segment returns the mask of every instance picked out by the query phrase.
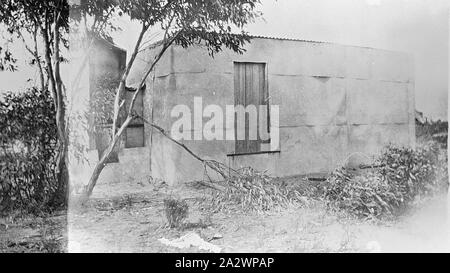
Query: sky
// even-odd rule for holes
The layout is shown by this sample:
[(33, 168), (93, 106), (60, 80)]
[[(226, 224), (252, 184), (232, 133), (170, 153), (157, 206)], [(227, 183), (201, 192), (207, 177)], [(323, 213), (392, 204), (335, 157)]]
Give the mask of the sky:
[(412, 53), (414, 57), (415, 69), (416, 109), (424, 112), (428, 117), (447, 119), (448, 97), (448, 74), (449, 18), (450, 0), (300, 0), (287, 0), (269, 1), (265, 0), (263, 10), (265, 22), (260, 22), (249, 27), (249, 31), (255, 34), (286, 37), (331, 42), (348, 45), (364, 46)]
[[(449, 37), (449, 20), (450, 0), (444, 0), (268, 0), (261, 0), (262, 4), (259, 9), (263, 12), (263, 18), (248, 26), (247, 30), (252, 34), (257, 35), (293, 38), (330, 42), (347, 45), (361, 46), (407, 52), (413, 54), (415, 62), (415, 77), (416, 109), (423, 112), (426, 116), (436, 119), (447, 119), (448, 97), (449, 57), (448, 53)], [(0, 72), (0, 90), (12, 90), (33, 84), (38, 75), (21, 61), (20, 72)], [(121, 21), (123, 32), (116, 33), (113, 37), (118, 45), (131, 51), (137, 36), (138, 29), (135, 24)], [(30, 77), (31, 81), (25, 82)]]

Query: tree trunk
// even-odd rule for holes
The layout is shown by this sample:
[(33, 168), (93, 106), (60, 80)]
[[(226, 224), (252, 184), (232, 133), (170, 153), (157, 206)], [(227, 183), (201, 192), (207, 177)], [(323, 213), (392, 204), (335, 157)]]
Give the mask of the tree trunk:
[(57, 168), (57, 173), (56, 177), (57, 181), (57, 187), (50, 202), (51, 206), (55, 208), (65, 208), (68, 203), (68, 192), (69, 174), (68, 167), (65, 160), (67, 153), (67, 148), (66, 152), (62, 153), (58, 156), (57, 163), (58, 161)]
[(88, 184), (85, 188), (82, 195), (81, 203), (85, 202), (90, 197), (100, 175), (107, 163), (107, 161), (117, 144), (124, 131), (125, 131), (129, 124), (135, 117), (133, 110), (138, 93), (141, 92), (142, 88), (145, 84), (146, 79), (159, 61), (164, 53), (175, 40), (180, 32), (179, 32), (169, 39), (164, 43), (160, 52), (155, 57), (153, 61), (142, 78), (131, 100), (125, 120), (120, 127), (118, 126), (119, 122), (119, 117), (121, 106), (120, 100), (122, 96), (121, 92), (125, 91), (126, 80), (136, 57), (138, 53), (141, 42), (144, 35), (147, 30), (147, 26), (143, 25), (142, 29), (135, 47), (134, 51), (120, 82), (115, 98), (113, 125), (112, 132), (113, 138), (107, 148), (104, 152), (102, 157), (95, 167)]
[(132, 115), (127, 117), (127, 118), (121, 126), (117, 133), (113, 135), (113, 138), (104, 152), (102, 157), (96, 165), (88, 183), (85, 188), (82, 195), (82, 202), (86, 201), (90, 197), (100, 175), (102, 171), (106, 165), (109, 157), (115, 148), (119, 141), (124, 131), (128, 126), (133, 119)]
[(56, 120), (58, 139), (58, 151), (56, 167), (56, 177), (58, 185), (56, 190), (50, 201), (52, 205), (59, 207), (66, 206), (68, 199), (67, 191), (69, 179), (68, 164), (68, 130), (66, 120), (66, 101), (67, 101), (64, 87), (60, 73), (60, 43), (59, 20), (56, 18), (53, 28), (53, 38), (51, 38), (51, 33), (49, 24), (45, 29), (42, 29), (45, 51), (45, 59), (47, 68), (47, 72), (50, 83), (50, 88), (54, 103), (56, 112)]

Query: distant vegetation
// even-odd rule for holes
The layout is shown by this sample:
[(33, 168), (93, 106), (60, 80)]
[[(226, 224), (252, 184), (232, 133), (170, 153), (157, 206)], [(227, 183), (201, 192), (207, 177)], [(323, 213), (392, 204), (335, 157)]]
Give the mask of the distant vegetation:
[(448, 122), (446, 121), (438, 120), (436, 121), (420, 116), (420, 118), (416, 118), (416, 136), (418, 142), (424, 142), (433, 140), (441, 144), (446, 148), (447, 147), (448, 129)]

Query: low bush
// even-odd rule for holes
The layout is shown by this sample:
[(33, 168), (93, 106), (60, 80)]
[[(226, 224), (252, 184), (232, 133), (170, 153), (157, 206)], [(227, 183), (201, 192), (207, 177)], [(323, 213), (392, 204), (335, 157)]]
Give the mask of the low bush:
[(213, 197), (213, 205), (216, 211), (238, 208), (243, 211), (249, 212), (252, 211), (261, 212), (276, 208), (285, 206), (292, 202), (295, 202), (301, 196), (296, 190), (291, 190), (279, 183), (275, 183), (273, 178), (268, 175), (264, 172), (260, 172), (249, 167), (239, 170), (239, 174), (232, 177), (227, 181), (225, 189), (222, 191), (217, 191)]
[(181, 227), (181, 226), (188, 215), (188, 206), (185, 200), (180, 200), (173, 198), (167, 198), (165, 199), (164, 200), (164, 206), (166, 218), (168, 221), (170, 229), (171, 228), (176, 228)]
[(387, 214), (392, 214), (393, 210), (402, 202), (400, 195), (395, 193), (395, 189), (385, 180), (375, 172), (369, 172), (363, 175), (355, 176), (344, 168), (334, 171), (329, 179), (329, 183), (325, 184), (324, 189), (324, 197), (329, 207), (347, 211), (357, 216), (364, 217), (369, 217), (373, 216), (378, 217)]
[(438, 158), (438, 162), (436, 168), (436, 182), (435, 186), (433, 190), (436, 192), (440, 193), (444, 192), (448, 192), (450, 184), (448, 169), (448, 156), (447, 149), (442, 149), (439, 151)]
[(386, 147), (374, 163), (375, 167), (363, 173), (358, 174), (342, 168), (334, 171), (323, 187), (323, 196), (329, 207), (336, 209), (341, 209), (360, 217), (378, 218), (397, 214), (419, 199), (447, 188), (448, 184), (447, 165), (443, 165), (439, 160), (440, 151), (436, 143), (430, 142), (414, 149), (390, 145)]
[(441, 145), (445, 148), (447, 148), (448, 128), (448, 122), (440, 120), (434, 120), (425, 118), (425, 121), (420, 121), (416, 120), (416, 137), (418, 141), (435, 141)]
[(381, 166), (379, 172), (381, 176), (397, 189), (404, 199), (405, 203), (415, 200), (413, 199), (430, 193), (436, 188), (437, 182), (436, 178), (438, 162), (439, 148), (434, 142), (428, 142), (417, 146), (416, 149), (402, 147), (398, 147), (391, 145), (387, 146), (375, 164)]

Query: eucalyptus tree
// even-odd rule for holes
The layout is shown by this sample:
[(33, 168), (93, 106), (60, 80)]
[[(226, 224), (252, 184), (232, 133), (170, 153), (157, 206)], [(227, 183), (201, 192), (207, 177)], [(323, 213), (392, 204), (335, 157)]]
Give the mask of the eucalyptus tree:
[[(110, 34), (118, 29), (114, 22), (114, 18), (121, 17), (136, 23), (140, 26), (139, 34), (116, 89), (114, 98), (112, 136), (107, 148), (96, 165), (84, 191), (86, 197), (90, 196), (102, 171), (128, 125), (138, 117), (132, 108), (148, 77), (171, 44), (186, 47), (202, 44), (212, 57), (225, 47), (238, 53), (244, 53), (244, 44), (250, 41), (250, 36), (244, 30), (245, 26), (261, 15), (258, 11), (259, 0), (58, 0), (39, 1), (35, 0), (3, 0), (0, 6), (0, 24), (6, 26), (8, 33), (25, 43), (40, 73), (41, 88), (50, 90), (56, 110), (56, 121), (58, 129), (59, 154), (57, 168), (58, 180), (62, 190), (66, 188), (68, 181), (68, 156), (69, 134), (66, 86), (61, 76), (61, 63), (67, 60), (62, 55), (62, 48), (69, 49), (69, 32), (83, 30), (85, 34), (86, 54), (81, 66), (75, 73), (71, 86), (76, 85), (89, 59), (94, 38), (112, 39)], [(138, 54), (146, 43), (143, 38), (149, 33), (155, 31), (160, 32), (161, 36), (158, 42), (158, 52), (148, 64), (129, 104), (125, 105), (124, 93), (129, 75)], [(14, 69), (15, 57), (7, 50), (0, 47), (0, 68)], [(125, 116), (120, 115), (124, 112)]]
[[(112, 137), (105, 151), (95, 167), (84, 192), (86, 197), (90, 196), (102, 171), (106, 165), (109, 157), (115, 148), (128, 125), (135, 119), (140, 117), (134, 112), (133, 108), (136, 100), (143, 88), (148, 77), (167, 50), (172, 45), (178, 45), (185, 48), (200, 44), (205, 47), (211, 57), (216, 53), (220, 52), (224, 47), (241, 54), (245, 51), (244, 46), (251, 38), (243, 28), (261, 14), (257, 9), (260, 0), (195, 0), (117, 0), (120, 15), (127, 16), (130, 20), (135, 21), (140, 25), (140, 31), (117, 88), (114, 101), (114, 108), (112, 132)], [(143, 72), (142, 77), (135, 87), (136, 91), (128, 105), (125, 105), (124, 94), (128, 77), (138, 54), (142, 48), (145, 35), (155, 30), (161, 32), (161, 38), (158, 43), (158, 51)], [(125, 112), (124, 117), (120, 117), (120, 112)], [(154, 125), (157, 129), (161, 127)]]
[[(60, 204), (66, 202), (67, 185), (69, 180), (68, 163), (69, 128), (68, 129), (67, 96), (66, 85), (61, 74), (61, 65), (68, 60), (62, 55), (69, 50), (69, 29), (74, 30), (70, 26), (70, 21), (73, 21), (75, 25), (87, 16), (94, 18), (94, 22), (88, 26), (90, 35), (106, 36), (108, 28), (114, 9), (117, 5), (116, 1), (99, 1), (96, 5), (86, 1), (78, 1), (77, 9), (72, 9), (68, 0), (2, 0), (0, 4), (0, 27), (6, 31), (2, 35), (3, 40), (0, 46), (0, 70), (6, 70), (17, 71), (16, 60), (22, 56), (14, 56), (7, 45), (22, 43), (31, 58), (29, 64), (36, 67), (39, 75), (39, 91), (49, 91), (55, 108), (55, 119), (57, 126), (58, 152), (56, 166), (56, 174), (58, 182), (58, 189), (55, 195), (54, 201)], [(74, 14), (74, 20), (70, 20), (70, 13)]]

